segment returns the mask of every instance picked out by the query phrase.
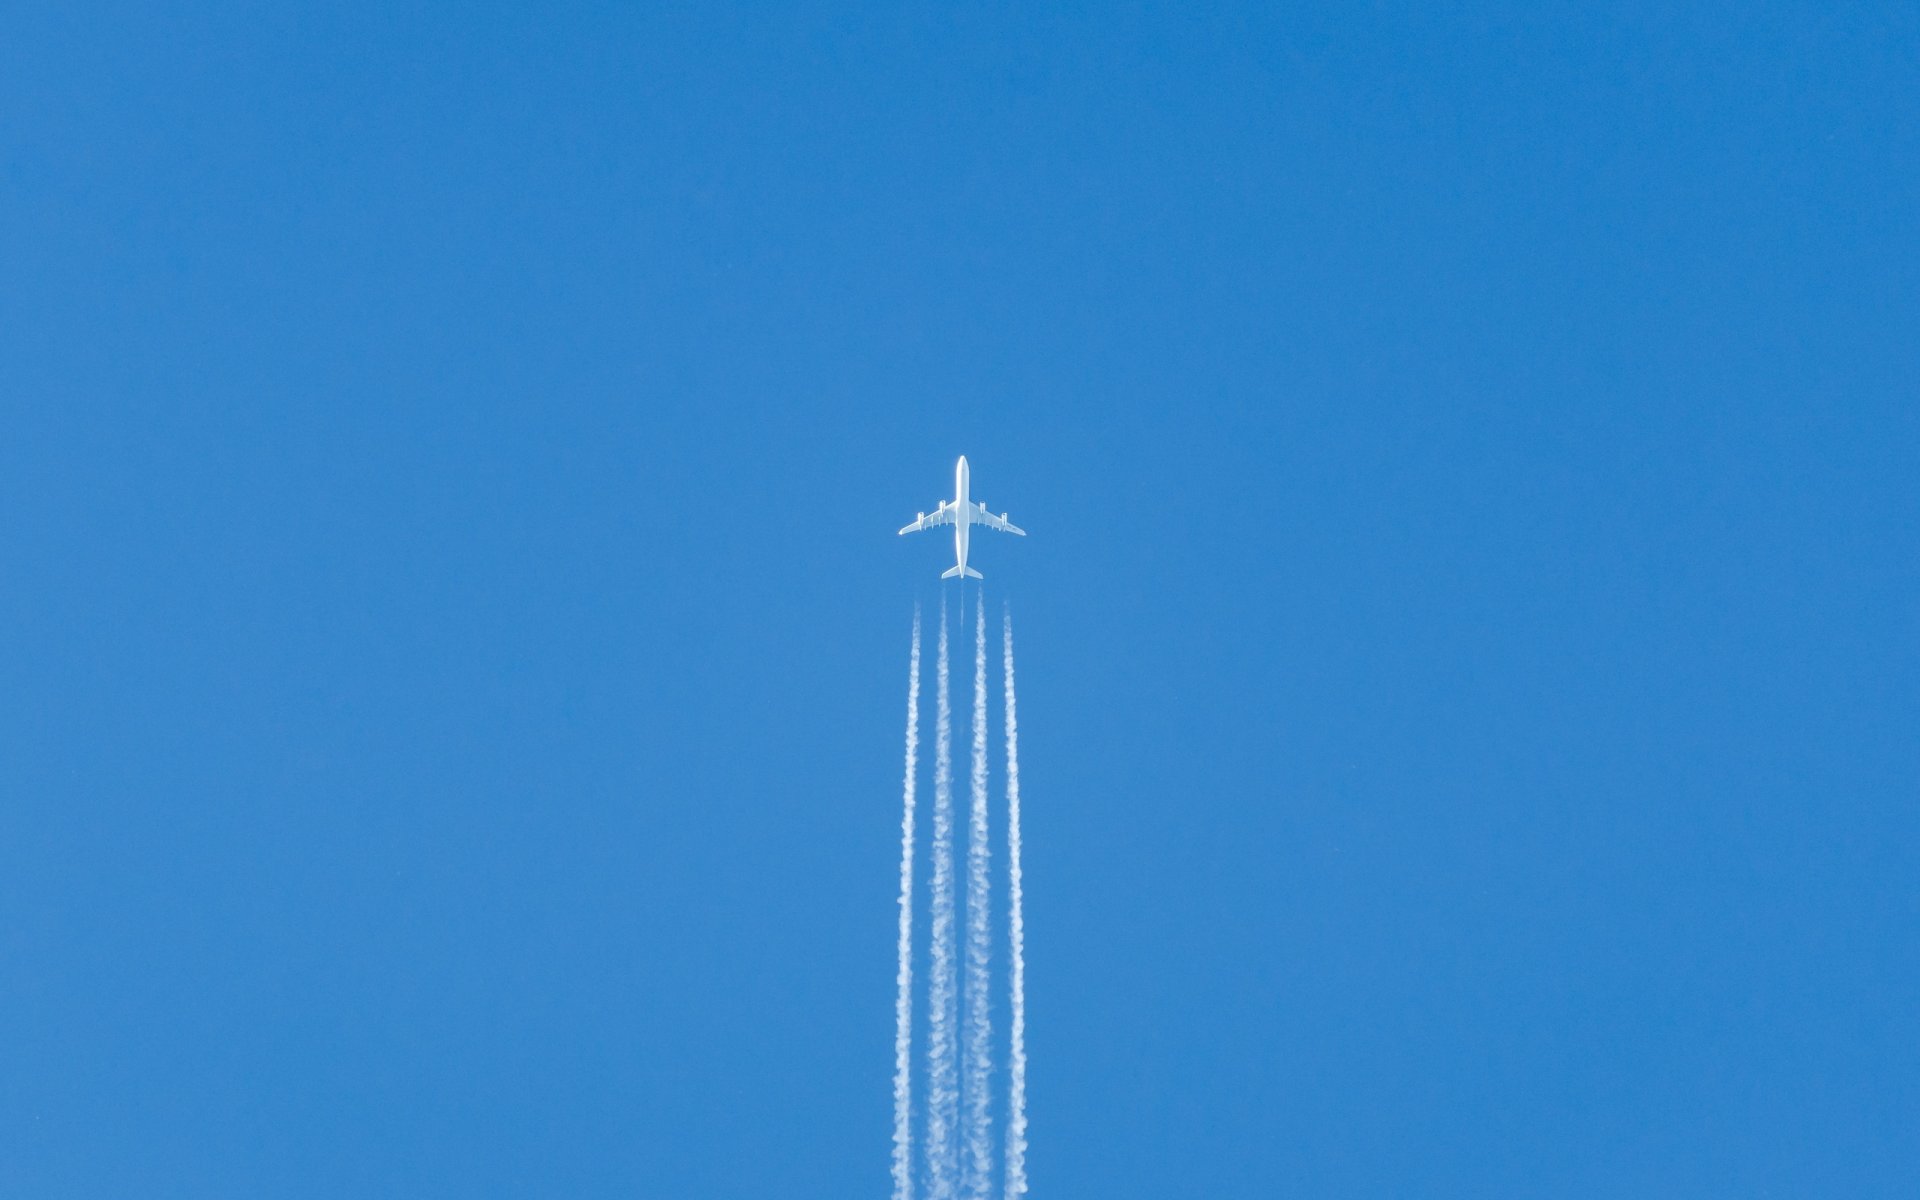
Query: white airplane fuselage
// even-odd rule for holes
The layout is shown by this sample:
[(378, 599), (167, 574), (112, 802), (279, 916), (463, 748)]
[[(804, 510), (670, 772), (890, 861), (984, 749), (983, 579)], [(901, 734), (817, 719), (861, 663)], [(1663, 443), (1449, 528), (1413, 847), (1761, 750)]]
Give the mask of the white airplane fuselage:
[(970, 474), (967, 461), (964, 455), (958, 458), (956, 469), (955, 488), (955, 510), (954, 519), (956, 556), (961, 576), (966, 574), (969, 543), (969, 530), (972, 507), (969, 501)]

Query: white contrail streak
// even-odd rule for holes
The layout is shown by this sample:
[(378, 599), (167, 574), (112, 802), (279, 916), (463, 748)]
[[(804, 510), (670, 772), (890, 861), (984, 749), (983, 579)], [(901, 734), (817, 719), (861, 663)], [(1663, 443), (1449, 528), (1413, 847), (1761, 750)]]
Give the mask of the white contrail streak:
[(921, 646), (921, 619), (916, 606), (912, 629), (904, 768), (898, 932), (892, 1179), (894, 1200), (912, 1200), (911, 1141), (912, 913)]
[(937, 655), (937, 683), (934, 814), (932, 839), (931, 964), (928, 1010), (928, 1101), (926, 1149), (927, 1180), (930, 1200), (952, 1200), (956, 1173), (955, 1127), (958, 1114), (954, 1031), (957, 1015), (954, 949), (954, 921), (949, 671), (946, 601), (943, 595)]
[(984, 605), (976, 603), (970, 821), (969, 825), (965, 994), (966, 1005), (964, 1099), (966, 1114), (966, 1156), (962, 1191), (969, 1200), (986, 1200), (991, 1183), (991, 1135), (989, 1094), (991, 1065), (989, 1002), (990, 906), (990, 852), (988, 821), (988, 739)]
[(1014, 657), (1010, 610), (1003, 610), (1003, 640), (1004, 708), (1009, 875), (1010, 985), (1009, 1115), (1006, 1135), (1004, 1197), (1014, 1200), (1028, 1192), (1025, 1162), (1027, 1149), (1024, 950), (1020, 804)]

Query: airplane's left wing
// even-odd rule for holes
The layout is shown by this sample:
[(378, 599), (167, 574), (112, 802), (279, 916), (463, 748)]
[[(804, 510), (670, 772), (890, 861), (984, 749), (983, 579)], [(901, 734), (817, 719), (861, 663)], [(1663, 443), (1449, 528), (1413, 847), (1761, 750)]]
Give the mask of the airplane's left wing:
[(989, 513), (983, 503), (974, 502), (972, 506), (974, 510), (969, 519), (970, 523), (982, 525), (995, 530), (1025, 536), (1025, 531), (1011, 524), (1005, 513), (998, 516)]
[(944, 502), (932, 513), (921, 513), (916, 521), (900, 529), (898, 533), (902, 535), (940, 526), (949, 526), (954, 524), (954, 510), (951, 502)]

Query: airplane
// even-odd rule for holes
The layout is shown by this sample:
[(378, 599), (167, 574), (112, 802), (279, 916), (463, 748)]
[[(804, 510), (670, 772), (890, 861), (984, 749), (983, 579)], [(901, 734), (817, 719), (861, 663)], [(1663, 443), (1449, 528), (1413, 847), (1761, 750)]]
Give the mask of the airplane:
[(1025, 537), (1025, 531), (1011, 524), (1006, 513), (994, 517), (983, 504), (969, 500), (970, 473), (966, 457), (960, 456), (956, 468), (955, 485), (956, 499), (941, 502), (933, 513), (920, 513), (917, 520), (897, 531), (901, 535), (944, 525), (954, 526), (957, 565), (942, 574), (941, 579), (959, 577), (980, 579), (983, 575), (967, 565), (970, 527), (976, 525)]

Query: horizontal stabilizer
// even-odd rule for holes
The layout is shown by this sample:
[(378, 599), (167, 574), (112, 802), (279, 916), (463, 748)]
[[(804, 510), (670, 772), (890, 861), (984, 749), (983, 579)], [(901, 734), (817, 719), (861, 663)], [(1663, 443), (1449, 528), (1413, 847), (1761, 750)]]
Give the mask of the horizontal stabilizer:
[(983, 578), (980, 572), (969, 567), (965, 568), (957, 566), (942, 573), (941, 579), (954, 578), (963, 575), (968, 578), (979, 579)]

